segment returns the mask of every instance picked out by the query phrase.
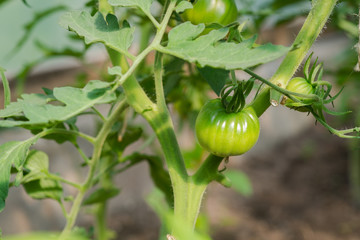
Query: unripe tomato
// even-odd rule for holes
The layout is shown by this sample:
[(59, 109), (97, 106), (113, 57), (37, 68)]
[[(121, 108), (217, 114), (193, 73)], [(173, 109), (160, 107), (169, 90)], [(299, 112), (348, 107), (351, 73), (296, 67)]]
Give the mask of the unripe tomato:
[[(303, 94), (312, 94), (315, 92), (314, 87), (304, 78), (300, 77), (296, 77), (292, 79), (291, 79), (288, 84), (286, 88), (287, 90), (298, 93)], [(299, 111), (304, 112), (308, 112), (309, 110), (308, 108), (304, 107), (289, 107)], [(294, 102), (290, 99), (286, 99), (285, 103), (286, 104), (284, 105), (293, 103)], [(298, 99), (303, 100), (305, 99), (297, 96)]]
[(183, 14), (183, 19), (187, 20), (196, 25), (202, 23), (208, 24), (213, 23), (218, 23), (222, 25), (226, 25), (233, 22), (237, 19), (237, 8), (234, 0), (197, 0), (194, 4), (192, 9), (187, 9)]
[(235, 113), (227, 113), (222, 104), (221, 99), (214, 99), (207, 102), (202, 108), (196, 120), (195, 128), (197, 140), (201, 146), (212, 154), (223, 157), (240, 155), (246, 152), (252, 148), (259, 138), (260, 128), (259, 120), (254, 110), (250, 107), (245, 108), (239, 112)]

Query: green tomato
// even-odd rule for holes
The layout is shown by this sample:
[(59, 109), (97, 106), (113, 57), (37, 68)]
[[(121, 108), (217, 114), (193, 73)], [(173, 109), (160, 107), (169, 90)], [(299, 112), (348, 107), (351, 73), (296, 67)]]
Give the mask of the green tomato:
[(239, 112), (235, 113), (227, 113), (222, 104), (221, 99), (214, 99), (207, 102), (202, 108), (196, 120), (195, 128), (197, 140), (201, 146), (212, 154), (223, 157), (240, 155), (246, 152), (252, 148), (259, 138), (260, 128), (259, 120), (254, 110), (250, 107), (245, 108)]
[[(291, 79), (288, 84), (286, 88), (289, 92), (290, 91), (302, 94), (313, 94), (315, 90), (314, 91), (314, 87), (304, 78), (300, 77), (296, 77), (292, 79)], [(298, 111), (303, 112), (308, 112), (309, 110), (308, 108), (304, 107), (292, 107), (291, 104), (294, 103), (291, 99), (286, 99), (285, 104), (286, 105), (290, 105), (289, 107)], [(296, 97), (300, 100), (304, 100), (306, 98)]]
[(192, 9), (186, 10), (183, 14), (183, 18), (188, 21), (196, 25), (202, 23), (208, 24), (213, 23), (217, 23), (222, 25), (226, 25), (233, 22), (237, 19), (237, 8), (234, 0), (197, 0), (194, 4)]

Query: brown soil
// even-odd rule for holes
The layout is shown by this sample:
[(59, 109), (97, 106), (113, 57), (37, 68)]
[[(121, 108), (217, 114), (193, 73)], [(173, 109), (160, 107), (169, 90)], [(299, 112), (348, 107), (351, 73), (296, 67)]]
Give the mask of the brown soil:
[[(247, 173), (252, 182), (254, 191), (252, 197), (246, 198), (217, 184), (212, 184), (207, 192), (204, 207), (209, 218), (211, 226), (211, 233), (214, 240), (356, 240), (360, 240), (360, 211), (353, 205), (350, 197), (347, 171), (348, 167), (347, 158), (347, 141), (330, 135), (325, 129), (313, 127), (298, 137), (285, 141), (267, 153), (244, 160), (240, 165), (241, 170)], [(112, 214), (111, 227), (117, 229), (118, 239), (156, 239), (159, 223), (154, 213), (149, 210), (145, 203), (140, 203), (136, 209), (129, 209)]]

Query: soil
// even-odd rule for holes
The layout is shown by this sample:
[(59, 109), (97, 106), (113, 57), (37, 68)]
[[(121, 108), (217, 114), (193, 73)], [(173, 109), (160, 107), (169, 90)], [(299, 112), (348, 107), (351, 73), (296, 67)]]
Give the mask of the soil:
[[(240, 169), (248, 175), (252, 182), (254, 192), (251, 197), (243, 197), (231, 189), (227, 189), (215, 183), (209, 187), (203, 209), (204, 209), (209, 219), (212, 238), (216, 240), (354, 240), (360, 240), (360, 211), (352, 202), (349, 192), (348, 169), (348, 150), (347, 141), (331, 135), (320, 127), (313, 127), (305, 131), (301, 135), (283, 142), (265, 154), (255, 155), (245, 159), (241, 159), (239, 163), (232, 166)], [(144, 203), (139, 205), (134, 209), (126, 209), (111, 214), (110, 224), (112, 229), (117, 229), (118, 239), (136, 240), (151, 239), (157, 239), (157, 230), (160, 224), (153, 212)]]

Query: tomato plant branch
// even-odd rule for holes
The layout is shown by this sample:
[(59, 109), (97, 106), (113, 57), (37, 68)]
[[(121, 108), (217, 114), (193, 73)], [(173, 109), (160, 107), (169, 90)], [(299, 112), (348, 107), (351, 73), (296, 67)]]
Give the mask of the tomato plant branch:
[[(287, 84), (302, 62), (310, 48), (320, 33), (334, 8), (337, 0), (314, 0), (312, 2), (313, 6), (293, 44), (293, 49), (288, 53), (275, 73), (270, 80), (277, 87), (285, 88)], [(269, 94), (274, 91), (268, 87), (265, 87), (260, 93), (256, 99), (251, 104), (254, 108), (256, 112), (262, 114), (271, 104), (276, 106), (280, 102), (281, 94)]]
[[(271, 82), (280, 87), (285, 88), (288, 82), (294, 74), (300, 65), (314, 42), (322, 30), (334, 8), (337, 0), (312, 0), (312, 8), (295, 40), (293, 44), (293, 49), (286, 56), (277, 70), (275, 74), (271, 77)], [(270, 99), (275, 104), (279, 104), (281, 96), (279, 94), (277, 99)]]
[(57, 175), (52, 174), (48, 172), (44, 172), (45, 175), (46, 173), (46, 177), (50, 179), (54, 179), (53, 180), (62, 182), (78, 189), (81, 189), (82, 187), (81, 185), (68, 180), (61, 177)]
[(156, 94), (157, 104), (159, 108), (165, 108), (167, 107), (166, 104), (164, 92), (163, 83), (163, 70), (162, 59), (162, 55), (160, 52), (156, 52), (155, 58), (154, 69), (154, 74), (155, 86)]
[(107, 137), (110, 132), (113, 125), (118, 119), (120, 114), (127, 106), (126, 102), (124, 100), (119, 103), (111, 114), (104, 123), (95, 140), (93, 154), (90, 162), (89, 163), (90, 168), (86, 178), (84, 182), (73, 203), (73, 205), (67, 218), (67, 222), (65, 227), (62, 232), (59, 238), (61, 240), (65, 240), (70, 233), (72, 228), (74, 225), (82, 203), (84, 197), (86, 192), (91, 188), (93, 183), (93, 179), (101, 154), (103, 146)]
[(245, 69), (244, 71), (255, 78), (269, 86), (279, 92), (286, 96), (292, 100), (296, 102), (300, 102), (299, 101), (298, 99), (293, 97), (294, 96), (300, 97), (319, 102), (320, 100), (320, 99), (317, 95), (313, 94), (303, 94), (290, 91), (280, 87), (260, 76), (248, 69)]
[(57, 134), (72, 135), (80, 137), (86, 140), (91, 143), (93, 143), (95, 142), (95, 138), (84, 133), (77, 131), (66, 129), (53, 128), (51, 129), (46, 130), (46, 134), (44, 135)]

